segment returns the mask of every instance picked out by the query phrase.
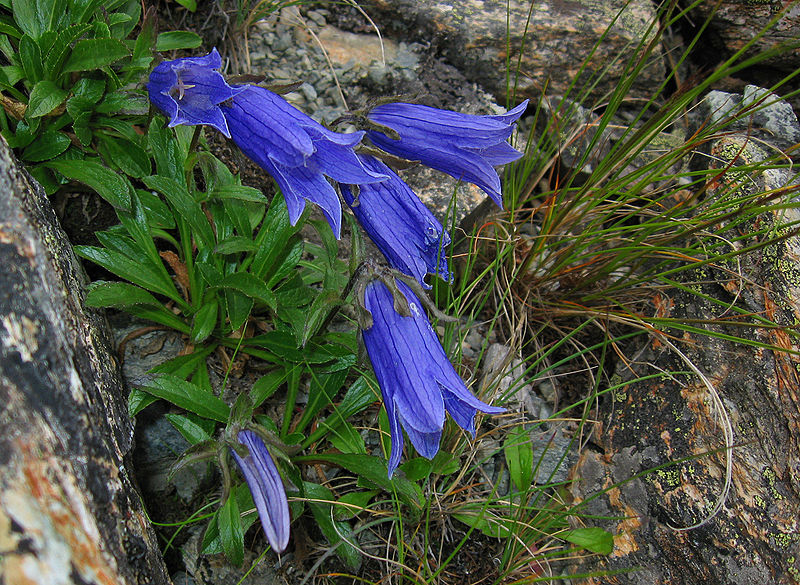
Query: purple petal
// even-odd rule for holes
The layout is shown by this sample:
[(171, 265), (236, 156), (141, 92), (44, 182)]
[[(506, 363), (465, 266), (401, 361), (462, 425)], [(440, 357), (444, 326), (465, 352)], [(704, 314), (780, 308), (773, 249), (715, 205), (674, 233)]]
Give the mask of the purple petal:
[(400, 136), (400, 140), (394, 140), (377, 131), (368, 131), (368, 135), (375, 145), (391, 154), (411, 160), (417, 160), (430, 167), (476, 185), (485, 191), (502, 208), (502, 200), (499, 177), (493, 167), (514, 161), (523, 155), (505, 142), (512, 133), (516, 122), (528, 106), (526, 101), (503, 115), (485, 116), (470, 115), (413, 104), (395, 103), (378, 106), (369, 113), (370, 120), (395, 130)]
[(338, 196), (325, 177), (356, 184), (368, 184), (384, 180), (386, 176), (366, 169), (353, 150), (364, 133), (340, 134), (330, 131), (286, 102), (283, 98), (263, 88), (255, 86), (240, 86), (241, 92), (223, 110), (232, 138), (245, 154), (270, 173), (278, 183), (286, 199), (292, 223), (296, 222), (302, 213), (305, 199), (321, 207), (337, 238), (340, 234), (341, 218), (341, 207)]
[(288, 544), (290, 529), (290, 518), (287, 498), (280, 475), (262, 439), (255, 432), (244, 430), (238, 433), (238, 441), (248, 449), (249, 455), (243, 458), (233, 448), (231, 451), (245, 478), (251, 493), (267, 539), (273, 549), (277, 552), (283, 552)]
[(360, 186), (357, 206), (351, 188), (346, 185), (340, 185), (341, 192), (360, 224), (384, 255), (392, 267), (417, 279), (424, 288), (432, 288), (425, 281), (426, 274), (437, 274), (447, 281), (451, 278), (447, 268), (446, 249), (450, 242), (450, 236), (435, 217), (408, 186), (387, 166), (373, 157), (359, 156), (367, 170), (389, 177), (384, 182)]
[(214, 48), (207, 56), (184, 58), (163, 62), (156, 67), (151, 74), (147, 86), (151, 101), (170, 118), (169, 126), (184, 125), (211, 125), (230, 138), (227, 123), (219, 105), (235, 96), (242, 91), (227, 84), (221, 74), (216, 71), (221, 65), (221, 58)]
[(390, 423), (392, 447), (389, 465), (390, 476), (399, 463), (402, 447), (399, 428), (401, 424), (420, 455), (431, 458), (437, 453), (444, 420), (444, 408), (448, 409), (458, 424), (467, 431), (474, 434), (474, 417), (476, 409), (488, 412), (502, 412), (503, 408), (491, 407), (472, 396), (450, 363), (417, 298), (407, 285), (397, 281), (398, 288), (408, 301), (411, 316), (403, 317), (395, 311), (392, 294), (385, 284), (376, 280), (367, 284), (364, 295), (364, 306), (372, 314), (372, 327), (363, 331), (363, 339), (381, 389)]

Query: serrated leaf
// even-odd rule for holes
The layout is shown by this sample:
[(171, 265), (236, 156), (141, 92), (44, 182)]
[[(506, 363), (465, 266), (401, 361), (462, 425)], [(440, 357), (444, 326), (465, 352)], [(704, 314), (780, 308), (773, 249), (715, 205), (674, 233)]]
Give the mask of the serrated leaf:
[(216, 187), (208, 196), (213, 199), (233, 199), (261, 203), (267, 203), (267, 199), (260, 190), (254, 188), (236, 184), (223, 184)]
[(91, 28), (89, 24), (74, 24), (59, 32), (56, 39), (46, 53), (44, 60), (44, 69), (46, 74), (52, 78), (56, 78), (60, 72), (63, 62), (70, 50), (71, 44)]
[(459, 458), (454, 455), (442, 450), (440, 450), (434, 457), (432, 461), (432, 473), (440, 475), (450, 475), (460, 470), (461, 464)]
[(147, 216), (149, 225), (155, 229), (173, 229), (175, 226), (175, 221), (171, 211), (167, 205), (155, 194), (150, 191), (138, 189), (136, 192)]
[(49, 160), (61, 154), (68, 149), (71, 143), (70, 139), (63, 133), (55, 130), (49, 130), (39, 135), (34, 141), (23, 150), (21, 158), (28, 162), (40, 162)]
[(113, 206), (119, 209), (130, 209), (131, 203), (131, 197), (134, 191), (132, 186), (128, 180), (117, 173), (97, 162), (86, 160), (60, 160), (47, 162), (46, 166), (62, 174), (69, 179), (83, 183), (90, 187)]
[(141, 389), (202, 417), (226, 423), (229, 415), (229, 408), (227, 404), (217, 397), (207, 392), (195, 384), (172, 375), (162, 374), (138, 385)]
[(53, 82), (49, 80), (43, 80), (36, 83), (31, 92), (26, 115), (31, 118), (41, 117), (51, 112), (64, 102), (68, 94), (68, 92), (60, 88)]
[(12, 7), (15, 21), (23, 32), (33, 38), (38, 38), (47, 29), (48, 19), (46, 14), (39, 0), (12, 0)]
[(199, 247), (213, 249), (215, 245), (215, 236), (207, 218), (199, 204), (193, 199), (184, 185), (168, 177), (153, 175), (142, 179), (147, 187), (163, 194), (167, 202), (175, 209), (176, 217), (180, 217), (188, 222), (198, 243)]
[[(251, 494), (246, 484), (242, 483), (232, 488), (230, 497), (235, 497), (240, 510), (253, 510), (241, 517), (242, 529), (244, 533), (256, 522), (258, 516), (255, 510)], [(201, 544), (201, 551), (203, 555), (220, 554), (224, 552), (220, 537), (216, 514), (210, 520)]]
[(62, 69), (64, 73), (79, 71), (90, 71), (105, 67), (131, 54), (126, 46), (118, 40), (109, 38), (96, 38), (78, 41), (73, 48)]
[(591, 551), (599, 554), (608, 555), (612, 553), (614, 544), (612, 534), (598, 527), (584, 527), (558, 534), (557, 536), (571, 543)]
[(231, 495), (221, 507), (217, 514), (217, 522), (221, 544), (227, 558), (233, 565), (238, 566), (242, 565), (244, 554), (244, 535), (240, 518), (238, 504), (235, 496)]
[(366, 454), (367, 452), (364, 440), (356, 429), (349, 422), (345, 421), (330, 432), (327, 436), (328, 439), (334, 447), (343, 453), (347, 453)]
[(407, 480), (414, 482), (417, 482), (428, 477), (431, 473), (432, 467), (431, 461), (422, 457), (415, 457), (405, 462), (398, 467), (405, 475)]
[(190, 31), (168, 31), (159, 34), (156, 43), (156, 51), (161, 52), (170, 51), (180, 49), (188, 49), (200, 47), (202, 43), (202, 37)]

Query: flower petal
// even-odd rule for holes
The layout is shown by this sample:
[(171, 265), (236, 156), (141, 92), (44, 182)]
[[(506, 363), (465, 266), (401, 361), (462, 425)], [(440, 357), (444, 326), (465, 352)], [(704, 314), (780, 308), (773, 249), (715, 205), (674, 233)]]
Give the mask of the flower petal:
[(451, 279), (447, 266), (446, 249), (450, 242), (450, 236), (435, 217), (401, 178), (382, 162), (372, 157), (359, 156), (365, 167), (372, 172), (388, 176), (387, 180), (379, 183), (360, 185), (357, 203), (349, 186), (340, 184), (341, 192), (360, 224), (384, 255), (392, 267), (415, 278), (424, 288), (432, 288), (425, 280), (426, 274), (437, 274), (447, 281)]
[(290, 518), (288, 504), (281, 477), (262, 439), (253, 431), (243, 430), (238, 433), (238, 441), (248, 449), (249, 455), (242, 457), (233, 448), (231, 451), (244, 476), (254, 500), (264, 532), (272, 548), (277, 552), (283, 552), (288, 544), (290, 528)]
[(502, 208), (502, 199), (499, 177), (494, 169), (496, 165), (506, 164), (523, 155), (509, 146), (506, 141), (513, 131), (516, 121), (528, 107), (526, 101), (503, 115), (481, 116), (460, 113), (414, 104), (399, 103), (385, 104), (376, 107), (368, 114), (369, 120), (395, 130), (400, 136), (400, 140), (394, 140), (379, 132), (371, 130), (366, 133), (376, 146), (391, 154), (411, 160), (417, 160), (430, 167), (448, 174), (458, 179), (473, 183), (485, 191)]

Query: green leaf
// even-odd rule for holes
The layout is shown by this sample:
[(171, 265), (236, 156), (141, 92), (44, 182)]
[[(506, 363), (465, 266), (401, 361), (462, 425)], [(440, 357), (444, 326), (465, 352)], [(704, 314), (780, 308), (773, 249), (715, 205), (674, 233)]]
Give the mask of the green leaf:
[(126, 46), (118, 40), (109, 38), (96, 38), (78, 41), (74, 46), (70, 55), (63, 67), (62, 72), (88, 71), (103, 68), (131, 54)]
[(253, 260), (250, 271), (259, 278), (266, 278), (274, 272), (274, 268), (285, 249), (290, 238), (299, 228), (299, 221), (297, 226), (291, 226), (284, 198), (276, 195), (272, 201), (258, 235), (259, 248)]
[(175, 226), (175, 221), (171, 211), (167, 205), (155, 194), (148, 190), (137, 189), (136, 192), (148, 218), (148, 222), (153, 229), (173, 229)]
[(229, 322), (233, 331), (240, 329), (250, 314), (254, 304), (252, 298), (237, 291), (232, 289), (226, 289), (224, 294)]
[[(258, 516), (254, 509), (254, 505), (251, 494), (246, 484), (242, 483), (232, 488), (231, 493), (229, 497), (235, 497), (239, 510), (253, 510), (241, 517), (242, 530), (244, 534), (257, 520)], [(224, 552), (220, 537), (216, 513), (210, 520), (202, 541), (201, 548), (202, 554), (206, 555), (215, 554), (220, 554)]]
[(235, 254), (243, 252), (249, 252), (258, 250), (258, 245), (250, 239), (242, 236), (231, 236), (218, 243), (214, 250), (215, 253), (220, 254)]
[(299, 339), (300, 345), (305, 346), (312, 337), (316, 335), (325, 320), (332, 311), (343, 304), (341, 297), (341, 291), (327, 290), (317, 295), (307, 312), (304, 326)]
[(133, 259), (119, 251), (105, 248), (86, 246), (76, 246), (75, 250), (78, 255), (94, 262), (120, 277), (153, 292), (164, 295), (176, 301), (184, 302), (170, 278), (164, 279), (164, 274), (141, 262)]
[(202, 37), (190, 31), (168, 31), (159, 34), (156, 43), (156, 51), (161, 52), (170, 51), (180, 49), (188, 49), (200, 47), (202, 43)]
[(247, 201), (259, 203), (267, 203), (267, 199), (260, 190), (254, 188), (236, 184), (223, 184), (216, 187), (208, 196), (213, 199), (231, 199)]
[(123, 308), (135, 305), (146, 305), (164, 307), (154, 296), (142, 288), (128, 283), (120, 282), (96, 281), (91, 284), (85, 300), (86, 306), (106, 308), (110, 307)]
[(432, 466), (432, 472), (436, 474), (445, 476), (450, 475), (460, 470), (461, 466), (459, 458), (454, 455), (442, 450), (439, 450), (431, 462)]
[(142, 179), (146, 186), (163, 194), (175, 211), (175, 216), (180, 217), (187, 221), (192, 229), (193, 234), (201, 247), (211, 249), (215, 248), (215, 237), (210, 224), (199, 203), (193, 199), (184, 185), (174, 180), (164, 176), (154, 175)]
[(215, 424), (213, 422), (191, 414), (182, 415), (172, 413), (168, 413), (164, 415), (177, 431), (192, 445), (198, 444), (212, 439), (215, 428)]
[(133, 417), (150, 405), (158, 400), (158, 398), (152, 395), (135, 388), (129, 393), (128, 406), (129, 415)]
[(287, 380), (287, 374), (286, 370), (280, 369), (272, 371), (258, 379), (253, 385), (250, 391), (250, 397), (253, 404), (254, 408), (258, 408), (267, 399), (274, 394), (277, 389)]
[(333, 407), (333, 411), (304, 442), (303, 446), (305, 447), (319, 440), (328, 432), (332, 431), (356, 413), (360, 412), (376, 401), (377, 397), (366, 378), (362, 375), (350, 386), (341, 402)]
[(44, 76), (41, 51), (37, 41), (27, 34), (20, 39), (19, 46), (19, 56), (25, 75), (27, 81), (34, 84), (41, 80)]
[(176, 181), (185, 181), (184, 174), (184, 163), (189, 151), (183, 151), (179, 141), (175, 139), (175, 130), (163, 126), (163, 118), (155, 117), (150, 124), (147, 137), (148, 149), (156, 162), (156, 172), (158, 176)]
[(396, 492), (402, 501), (415, 509), (419, 509), (424, 498), (421, 489), (415, 484), (396, 475), (389, 479), (387, 466), (385, 461), (371, 455), (361, 454), (333, 454), (325, 453), (306, 456), (296, 456), (294, 461), (319, 461), (341, 467), (347, 470), (373, 486), (377, 486), (390, 493)]
[(189, 10), (191, 12), (195, 12), (197, 8), (197, 5), (196, 0), (175, 0), (177, 3), (183, 6)]
[(117, 139), (106, 136), (101, 136), (99, 141), (98, 150), (101, 155), (107, 164), (116, 166), (124, 173), (135, 178), (141, 178), (151, 174), (151, 165), (150, 158), (144, 150), (136, 144), (128, 140), (122, 139)]
[(74, 24), (59, 32), (56, 39), (46, 53), (44, 60), (44, 69), (46, 74), (53, 79), (57, 78), (61, 71), (61, 67), (68, 53), (73, 42), (88, 31), (91, 27), (87, 24)]
[(194, 343), (201, 343), (206, 340), (213, 331), (217, 323), (218, 307), (217, 300), (213, 299), (202, 305), (193, 318), (192, 331), (192, 339)]
[(504, 446), (504, 453), (511, 480), (514, 484), (519, 492), (525, 492), (530, 489), (533, 478), (533, 468), (534, 464), (533, 459), (533, 449), (529, 434), (523, 425), (517, 425), (510, 430), (506, 438)]
[(478, 508), (462, 512), (454, 513), (453, 517), (461, 522), (478, 530), (487, 536), (494, 538), (506, 539), (514, 533), (513, 530), (516, 524), (515, 520), (497, 516), (489, 510), (483, 510)]
[(207, 392), (195, 384), (172, 375), (162, 374), (139, 385), (141, 389), (202, 417), (226, 423), (229, 415), (229, 408), (227, 404), (217, 397)]
[(614, 543), (612, 534), (598, 527), (586, 527), (571, 530), (565, 533), (555, 535), (571, 543), (575, 544), (592, 552), (605, 555), (612, 554)]
[(277, 308), (277, 300), (274, 293), (267, 287), (265, 283), (251, 274), (243, 272), (235, 272), (224, 277), (217, 286), (221, 288), (235, 290), (274, 309)]
[(363, 510), (378, 492), (378, 490), (367, 490), (365, 491), (356, 491), (348, 493), (339, 498), (338, 505), (334, 505), (334, 518), (337, 520), (347, 520), (353, 518)]
[(358, 570), (361, 563), (361, 556), (359, 552), (351, 543), (357, 543), (357, 539), (350, 525), (344, 522), (332, 519), (332, 505), (335, 501), (331, 492), (323, 486), (303, 481), (305, 496), (311, 500), (308, 504), (316, 521), (324, 535), (338, 556), (353, 570)]
[(57, 86), (54, 82), (47, 80), (43, 80), (36, 83), (31, 92), (26, 115), (31, 118), (40, 117), (48, 114), (64, 102), (69, 93)]
[(367, 452), (364, 440), (352, 424), (345, 421), (329, 433), (327, 437), (334, 447), (343, 453), (349, 453), (366, 454)]
[(227, 558), (233, 565), (238, 566), (242, 565), (244, 554), (244, 536), (236, 496), (230, 495), (217, 514), (217, 522), (221, 544)]
[(83, 183), (93, 189), (110, 204), (118, 209), (131, 209), (131, 197), (134, 191), (132, 186), (128, 180), (117, 173), (97, 162), (88, 160), (60, 160), (47, 162), (46, 166), (62, 174), (69, 179)]
[(48, 18), (41, 0), (12, 0), (12, 7), (15, 21), (23, 32), (33, 38), (38, 39), (44, 31), (48, 29)]
[(414, 482), (417, 482), (428, 477), (431, 473), (432, 469), (432, 465), (431, 461), (422, 457), (416, 457), (407, 461), (398, 467), (405, 475), (407, 480)]
[(63, 132), (52, 130), (48, 130), (39, 135), (32, 143), (23, 150), (21, 158), (28, 162), (39, 162), (51, 159), (61, 154), (68, 149), (71, 143), (70, 139)]

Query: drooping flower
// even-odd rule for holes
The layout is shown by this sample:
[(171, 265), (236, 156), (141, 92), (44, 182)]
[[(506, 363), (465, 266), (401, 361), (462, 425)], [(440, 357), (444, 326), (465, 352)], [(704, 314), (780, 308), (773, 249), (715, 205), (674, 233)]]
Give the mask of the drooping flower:
[(355, 198), (353, 189), (346, 185), (340, 185), (342, 195), (362, 227), (381, 251), (392, 267), (418, 280), (423, 287), (432, 288), (425, 281), (426, 274), (437, 274), (446, 281), (451, 279), (447, 268), (446, 249), (450, 242), (450, 237), (436, 218), (407, 184), (384, 163), (371, 156), (359, 156), (365, 167), (376, 174), (388, 175), (388, 179), (379, 183), (360, 185)]
[(251, 493), (265, 534), (270, 545), (276, 552), (283, 552), (288, 544), (290, 529), (290, 520), (288, 503), (281, 477), (262, 439), (254, 431), (242, 430), (237, 435), (238, 442), (247, 448), (249, 454), (243, 457), (235, 449), (230, 448), (234, 458), (239, 466)]
[(514, 129), (516, 121), (527, 108), (527, 100), (515, 108), (501, 115), (471, 115), (410, 103), (390, 103), (377, 106), (368, 113), (368, 120), (394, 130), (399, 136), (399, 141), (375, 130), (368, 130), (368, 136), (376, 146), (393, 155), (420, 162), (425, 165), (448, 174), (457, 179), (472, 183), (484, 190), (502, 208), (502, 198), (500, 180), (494, 167), (512, 162), (523, 155), (506, 142)]
[(292, 106), (281, 97), (264, 88), (246, 85), (223, 110), (234, 141), (245, 154), (270, 173), (280, 187), (286, 201), (292, 225), (300, 218), (306, 199), (319, 205), (338, 239), (341, 225), (341, 206), (337, 193), (325, 177), (347, 184), (370, 184), (385, 180), (388, 176), (366, 169), (353, 150), (363, 137), (363, 132), (340, 134), (327, 129)]
[(475, 436), (475, 416), (477, 411), (493, 414), (504, 412), (503, 408), (489, 406), (472, 395), (451, 364), (419, 301), (410, 288), (401, 282), (395, 283), (408, 304), (409, 316), (403, 316), (395, 310), (393, 294), (383, 282), (375, 280), (366, 285), (364, 292), (364, 308), (372, 314), (372, 325), (363, 331), (363, 339), (380, 387), (389, 421), (391, 438), (391, 451), (388, 466), (390, 478), (399, 464), (403, 447), (402, 426), (419, 454), (429, 459), (433, 458), (438, 451), (446, 410), (462, 429)]
[(252, 85), (228, 85), (217, 70), (221, 65), (221, 59), (215, 48), (204, 57), (178, 59), (161, 63), (153, 70), (147, 85), (151, 101), (170, 118), (169, 126), (206, 124), (214, 127), (233, 140), (244, 153), (272, 175), (280, 187), (286, 201), (291, 223), (295, 224), (303, 212), (306, 199), (319, 205), (338, 239), (341, 225), (341, 207), (337, 193), (325, 177), (351, 184), (369, 184), (387, 179), (385, 175), (377, 175), (365, 169), (353, 150), (363, 138), (364, 132), (341, 134), (328, 130), (277, 95), (264, 88)]
[(227, 123), (219, 105), (235, 96), (244, 88), (235, 88), (229, 85), (217, 70), (221, 65), (221, 57), (214, 48), (207, 56), (183, 58), (161, 62), (151, 73), (147, 85), (150, 101), (169, 117), (169, 127), (180, 125), (208, 125), (217, 129), (227, 137), (231, 137)]

